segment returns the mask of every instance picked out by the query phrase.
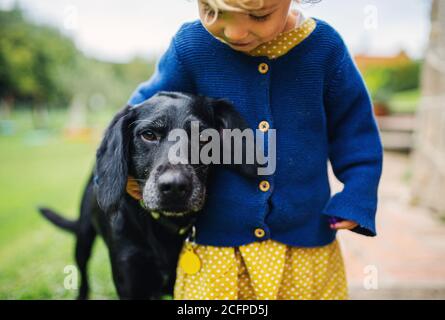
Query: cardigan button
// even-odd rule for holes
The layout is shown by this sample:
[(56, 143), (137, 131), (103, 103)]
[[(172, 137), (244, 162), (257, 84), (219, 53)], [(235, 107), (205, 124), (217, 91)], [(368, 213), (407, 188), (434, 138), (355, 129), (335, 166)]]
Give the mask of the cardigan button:
[(269, 67), (268, 64), (264, 63), (260, 63), (262, 64), (259, 64), (258, 69), (261, 74), (265, 74), (269, 71)]
[(258, 229), (255, 229), (254, 233), (256, 237), (262, 239), (260, 238), (264, 238), (266, 234), (264, 230), (260, 228), (256, 228)]
[(268, 192), (270, 189), (270, 183), (267, 181), (261, 181), (259, 185), (260, 190), (263, 192)]
[(259, 130), (264, 133), (265, 133), (270, 129), (270, 125), (267, 121), (263, 121), (261, 122), (260, 122), (259, 126)]

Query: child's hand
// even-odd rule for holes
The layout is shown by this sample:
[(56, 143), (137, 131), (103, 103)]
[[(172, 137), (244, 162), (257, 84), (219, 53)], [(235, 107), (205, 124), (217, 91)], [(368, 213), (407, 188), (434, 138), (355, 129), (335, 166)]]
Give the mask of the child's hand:
[(133, 177), (129, 176), (127, 182), (126, 190), (128, 194), (138, 201), (142, 199), (142, 194), (140, 190), (139, 185)]
[(348, 220), (344, 220), (336, 222), (330, 224), (331, 229), (340, 230), (351, 230), (357, 227), (358, 225), (356, 222)]

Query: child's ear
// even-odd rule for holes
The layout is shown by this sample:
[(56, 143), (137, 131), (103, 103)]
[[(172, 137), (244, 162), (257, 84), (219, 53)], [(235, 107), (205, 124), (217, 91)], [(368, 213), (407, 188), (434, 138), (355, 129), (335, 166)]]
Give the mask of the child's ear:
[[(231, 103), (223, 99), (217, 99), (212, 102), (212, 106), (216, 128), (220, 133), (221, 139), (223, 130), (228, 129), (230, 130), (239, 129), (243, 131), (250, 128), (248, 124)], [(253, 164), (246, 163), (246, 154), (247, 150), (246, 141), (243, 140), (242, 146), (242, 150), (237, 152), (242, 152), (243, 164), (236, 164), (224, 165), (230, 168), (249, 178), (253, 178), (258, 176), (258, 165), (255, 159)], [(232, 142), (231, 147), (231, 160), (235, 159), (234, 154), (234, 145)], [(221, 155), (225, 152), (224, 148), (221, 148)], [(255, 131), (253, 131), (253, 135), (255, 138)]]

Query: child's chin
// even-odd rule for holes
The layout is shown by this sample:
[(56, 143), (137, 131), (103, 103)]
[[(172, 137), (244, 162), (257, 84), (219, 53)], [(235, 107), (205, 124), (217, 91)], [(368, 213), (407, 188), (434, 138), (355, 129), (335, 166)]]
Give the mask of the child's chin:
[(250, 52), (256, 48), (258, 46), (254, 45), (245, 46), (239, 46), (229, 45), (231, 48), (237, 51), (243, 52), (246, 53)]

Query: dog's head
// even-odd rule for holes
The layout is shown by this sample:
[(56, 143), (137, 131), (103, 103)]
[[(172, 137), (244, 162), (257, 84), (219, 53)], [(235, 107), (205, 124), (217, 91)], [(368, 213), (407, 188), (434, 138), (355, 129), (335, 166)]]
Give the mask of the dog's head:
[[(126, 191), (128, 174), (136, 178), (143, 193), (143, 202), (148, 210), (160, 212), (167, 216), (183, 216), (197, 212), (203, 207), (206, 191), (206, 182), (210, 166), (202, 163), (198, 156), (198, 163), (191, 161), (192, 154), (191, 139), (189, 139), (186, 148), (188, 152), (188, 163), (172, 164), (171, 158), (173, 146), (178, 144), (168, 138), (173, 130), (181, 129), (190, 137), (192, 129), (192, 123), (199, 124), (199, 130), (212, 129), (219, 133), (224, 129), (245, 129), (249, 126), (236, 111), (231, 104), (224, 100), (171, 92), (161, 92), (136, 107), (127, 106), (116, 115), (107, 129), (102, 142), (97, 152), (96, 174), (99, 179), (97, 185), (97, 196), (100, 207), (106, 212), (112, 212), (116, 210)], [(241, 164), (231, 166), (242, 174), (250, 177), (254, 176), (256, 171), (252, 165)]]

